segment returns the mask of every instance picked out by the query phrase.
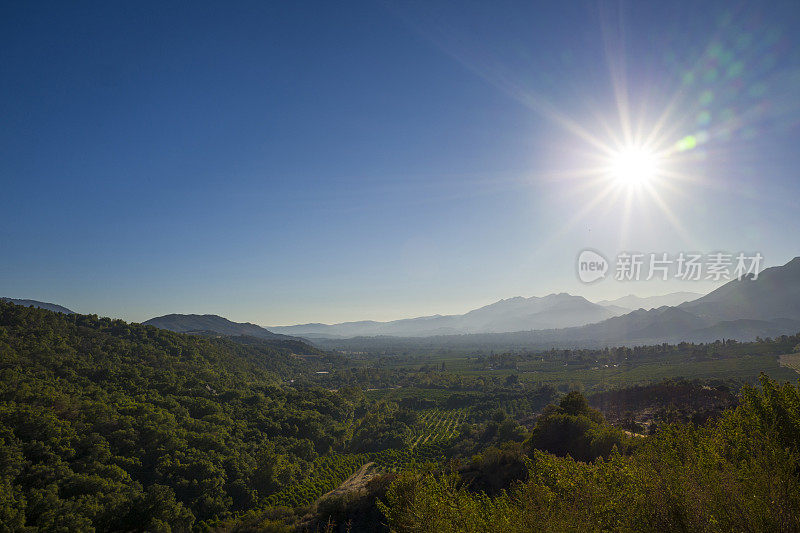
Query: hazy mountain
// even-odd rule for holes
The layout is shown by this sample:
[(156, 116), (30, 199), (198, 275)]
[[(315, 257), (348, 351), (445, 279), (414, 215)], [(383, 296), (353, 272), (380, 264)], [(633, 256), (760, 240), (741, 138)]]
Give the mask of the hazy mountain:
[(683, 303), (695, 300), (703, 295), (699, 293), (687, 292), (676, 292), (664, 295), (647, 297), (640, 297), (633, 294), (612, 300), (606, 300), (595, 302), (599, 305), (611, 308), (613, 310), (626, 309), (627, 312), (640, 309), (650, 310), (664, 306), (677, 306)]
[(618, 316), (623, 315), (629, 313), (635, 309), (627, 308), (615, 305), (607, 305), (598, 303), (598, 305), (602, 305), (614, 314), (614, 316)]
[(766, 269), (760, 273), (756, 280), (748, 278), (732, 281), (696, 300), (682, 304), (681, 308), (694, 314), (716, 321), (726, 321), (743, 319), (758, 320), (770, 320), (782, 318), (800, 320), (800, 257), (796, 257), (785, 265)]
[(773, 337), (800, 332), (800, 320), (784, 319), (775, 319), (770, 321), (741, 319), (739, 320), (719, 322), (710, 327), (692, 331), (691, 337), (694, 342), (712, 342), (718, 339), (752, 340), (758, 337)]
[(0, 298), (3, 301), (8, 301), (18, 305), (28, 307), (32, 306), (56, 312), (67, 314), (75, 314), (74, 312), (62, 306), (51, 303), (32, 300), (7, 298)]
[(722, 338), (746, 340), (761, 336), (772, 336), (797, 332), (800, 325), (800, 256), (784, 265), (766, 269), (760, 273), (757, 279), (746, 278), (729, 282), (709, 294), (673, 307), (662, 307), (646, 311), (640, 310), (571, 332), (569, 336), (624, 341), (658, 341), (703, 340)]
[(272, 331), (309, 338), (341, 338), (361, 336), (395, 336), (418, 337), (455, 334), (506, 332), (569, 327), (597, 322), (618, 314), (600, 305), (592, 303), (582, 297), (562, 293), (539, 297), (518, 297), (502, 300), (461, 315), (438, 315), (384, 322), (365, 321), (334, 324), (311, 324), (270, 327)]
[(702, 341), (723, 338), (749, 340), (759, 336), (771, 336), (797, 333), (800, 329), (800, 256), (783, 265), (766, 269), (760, 273), (757, 279), (748, 278), (729, 282), (709, 294), (676, 306), (665, 306), (648, 310), (641, 309), (594, 324), (547, 333), (546, 338), (567, 340), (593, 340), (611, 344), (626, 342), (654, 342), (690, 340)]
[[(212, 331), (228, 335), (246, 335), (274, 339), (277, 333), (318, 339), (334, 339), (323, 344), (333, 347), (340, 345), (352, 348), (360, 344), (373, 347), (382, 342), (403, 345), (403, 340), (382, 340), (378, 337), (409, 338), (405, 345), (421, 345), (413, 338), (427, 338), (425, 345), (453, 345), (466, 346), (470, 343), (508, 345), (599, 345), (712, 340), (719, 338), (748, 340), (756, 337), (795, 333), (800, 329), (800, 258), (796, 258), (785, 265), (764, 270), (757, 279), (733, 280), (707, 295), (695, 299), (696, 293), (674, 293), (660, 297), (642, 298), (631, 296), (603, 303), (609, 307), (564, 293), (528, 298), (518, 297), (502, 300), (461, 315), (438, 315), (385, 322), (365, 321), (336, 324), (313, 324), (273, 327), (269, 331), (253, 324), (238, 324), (215, 315), (169, 315), (144, 322), (178, 332)], [(680, 305), (646, 309), (660, 298), (670, 301), (684, 300)], [(370, 340), (337, 343), (335, 339), (351, 339), (356, 337), (374, 337)], [(637, 310), (620, 315), (624, 305), (638, 305)]]
[(237, 323), (217, 315), (177, 314), (171, 314), (146, 320), (143, 324), (181, 333), (207, 334), (211, 332), (223, 335), (236, 336), (247, 336), (265, 339), (281, 339), (290, 340), (295, 338), (284, 335), (276, 334), (252, 323)]
[(675, 307), (665, 306), (657, 309), (645, 310), (641, 309), (600, 323), (587, 326), (571, 333), (584, 338), (592, 338), (612, 343), (614, 339), (626, 340), (659, 339), (669, 337), (678, 332), (688, 332), (697, 329), (707, 327), (710, 323), (690, 313)]
[(476, 332), (503, 332), (524, 330), (560, 328), (587, 324), (613, 316), (614, 312), (592, 303), (582, 297), (561, 293), (538, 298), (526, 298), (518, 297), (500, 301), (462, 315), (464, 321), (472, 325)]
[(734, 280), (703, 297), (674, 307), (666, 306), (648, 310), (641, 309), (596, 323), (575, 327), (545, 330), (430, 337), (422, 341), (418, 339), (354, 339), (321, 343), (328, 347), (345, 347), (349, 349), (374, 349), (384, 345), (399, 349), (424, 347), (428, 349), (444, 347), (508, 349), (524, 347), (605, 346), (687, 341), (704, 342), (722, 339), (751, 340), (758, 336), (771, 337), (800, 332), (800, 256), (782, 266), (766, 269), (755, 279)]

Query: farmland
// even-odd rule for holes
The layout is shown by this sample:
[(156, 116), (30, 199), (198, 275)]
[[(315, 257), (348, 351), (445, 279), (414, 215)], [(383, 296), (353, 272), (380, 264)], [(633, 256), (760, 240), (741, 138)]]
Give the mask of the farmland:
[[(396, 401), (413, 396), (426, 398), (438, 402), (450, 396), (453, 390), (468, 388), (484, 389), (489, 383), (500, 383), (510, 379), (541, 386), (548, 385), (562, 390), (575, 389), (595, 391), (653, 383), (668, 379), (732, 380), (742, 383), (755, 383), (762, 372), (776, 380), (795, 380), (800, 366), (789, 342), (782, 345), (779, 338), (769, 342), (739, 343), (730, 341), (699, 345), (688, 344), (664, 347), (660, 346), (588, 350), (565, 350), (534, 352), (483, 353), (450, 351), (443, 353), (383, 356), (372, 359), (354, 360), (352, 364), (384, 375), (382, 386), (365, 392), (370, 399), (392, 399)], [(335, 382), (341, 374), (335, 372), (320, 381), (324, 383)], [(450, 376), (448, 383), (441, 384), (437, 377)]]
[(392, 472), (410, 469), (432, 462), (437, 462), (443, 459), (446, 446), (456, 436), (460, 424), (464, 422), (467, 416), (467, 410), (463, 408), (454, 410), (436, 409), (426, 410), (420, 413), (418, 428), (409, 446), (401, 449), (389, 449), (374, 453), (335, 453), (321, 457), (314, 461), (309, 469), (309, 475), (303, 481), (262, 499), (262, 505), (270, 506), (297, 507), (310, 504), (325, 494), (333, 490), (350, 477), (364, 464), (373, 463), (371, 473)]
[(468, 411), (464, 408), (452, 410), (436, 409), (425, 410), (421, 413), (420, 417), (422, 428), (419, 434), (413, 442), (412, 447), (422, 446), (439, 442), (446, 442), (455, 436), (460, 425), (466, 421)]

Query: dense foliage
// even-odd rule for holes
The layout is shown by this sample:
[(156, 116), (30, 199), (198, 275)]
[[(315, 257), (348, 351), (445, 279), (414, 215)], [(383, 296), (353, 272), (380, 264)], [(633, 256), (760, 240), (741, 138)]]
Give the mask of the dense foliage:
[[(187, 335), (95, 316), (63, 314), (0, 302), (0, 531), (168, 531), (385, 530), (387, 523), (397, 531), (574, 530), (799, 530), (795, 509), (800, 508), (800, 398), (797, 389), (762, 379), (761, 388), (742, 387), (756, 367), (773, 368), (798, 345), (796, 336), (745, 344), (726, 341), (712, 344), (509, 353), (451, 359), (449, 355), (370, 358), (329, 354), (297, 340)], [(674, 365), (694, 364), (733, 369), (726, 379), (647, 381), (658, 372), (660, 357)], [(615, 389), (598, 380), (598, 374), (616, 369), (637, 386)], [(587, 390), (589, 401), (573, 388)]]
[[(527, 458), (525, 481), (518, 481), (494, 496), (473, 488), (456, 473), (446, 475), (407, 473), (392, 484), (380, 505), (393, 530), (402, 531), (624, 531), (800, 531), (800, 411), (800, 390), (790, 385), (779, 386), (764, 377), (761, 390), (746, 388), (739, 408), (727, 412), (716, 424), (706, 427), (672, 425), (664, 428), (656, 436), (645, 438), (630, 456), (615, 452), (607, 459), (599, 458), (593, 462), (579, 462), (570, 457), (559, 457), (534, 449)], [(500, 469), (504, 464), (495, 459), (493, 464)]]
[(302, 368), (288, 348), (266, 344), (247, 345), (226, 340), (185, 336), (150, 327), (83, 315), (67, 315), (0, 302), (0, 524), (11, 530), (27, 526), (49, 531), (159, 529), (186, 529), (202, 521), (252, 507), (262, 498), (305, 477), (315, 458), (330, 451), (345, 435), (355, 407), (346, 397), (321, 389), (298, 389), (281, 386), (281, 375)]
[(631, 445), (631, 438), (626, 436), (622, 431), (606, 424), (601, 413), (589, 407), (587, 401), (580, 393), (573, 391), (562, 398), (558, 406), (549, 405), (538, 419), (526, 443), (529, 450), (542, 450), (561, 456), (568, 456), (581, 461), (590, 461), (600, 457), (608, 457), (615, 449), (619, 452), (627, 450)]

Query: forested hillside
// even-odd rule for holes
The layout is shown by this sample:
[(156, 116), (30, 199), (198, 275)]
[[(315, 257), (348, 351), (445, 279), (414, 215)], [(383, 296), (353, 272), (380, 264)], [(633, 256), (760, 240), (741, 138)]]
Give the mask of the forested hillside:
[(8, 531), (30, 526), (44, 531), (113, 530), (185, 530), (207, 519), (252, 507), (257, 500), (303, 477), (312, 461), (343, 438), (353, 407), (345, 396), (316, 388), (297, 389), (281, 386), (282, 377), (306, 371), (307, 365), (292, 355), (289, 349), (261, 344), (245, 345), (228, 340), (200, 338), (94, 316), (62, 314), (0, 302), (0, 522)]
[[(628, 361), (646, 360), (652, 377), (656, 361), (680, 357), (722, 367), (743, 358), (763, 368), (796, 364), (800, 337), (694, 345), (555, 351), (459, 359), (417, 357), (349, 358), (322, 352), (299, 341), (189, 335), (88, 315), (70, 315), (0, 302), (0, 531), (466, 531), (573, 530), (800, 531), (800, 394), (794, 385), (779, 386), (764, 376), (758, 389), (745, 385), (754, 366), (728, 380), (640, 380), (616, 389), (585, 374)], [(536, 362), (553, 366), (553, 380), (523, 369)], [(575, 389), (595, 388), (588, 400)]]

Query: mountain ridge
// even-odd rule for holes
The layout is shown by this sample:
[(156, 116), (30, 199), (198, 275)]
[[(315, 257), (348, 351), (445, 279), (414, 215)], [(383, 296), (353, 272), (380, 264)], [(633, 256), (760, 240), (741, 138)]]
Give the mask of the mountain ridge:
[[(602, 346), (706, 341), (724, 338), (746, 341), (761, 337), (793, 334), (800, 330), (800, 256), (783, 265), (766, 269), (755, 279), (732, 280), (705, 296), (677, 306), (664, 306), (651, 310), (640, 309), (595, 323), (574, 327), (500, 333), (489, 333), (428, 338), (426, 347), (458, 346), (463, 347), (470, 345), (514, 347), (529, 346)], [(361, 340), (347, 343), (343, 341), (338, 345), (347, 345), (349, 349), (359, 349), (364, 346), (376, 346), (378, 341)], [(413, 339), (384, 340), (384, 344), (407, 347), (421, 344)], [(333, 341), (321, 344), (335, 348), (337, 343)]]
[(0, 297), (0, 301), (5, 301), (27, 307), (33, 306), (39, 308), (61, 313), (68, 314), (76, 314), (75, 312), (63, 306), (53, 303), (27, 299), (19, 299)]
[[(349, 338), (363, 336), (396, 336), (423, 337), (480, 333), (502, 333), (531, 330), (557, 329), (587, 325), (625, 314), (640, 308), (649, 309), (663, 306), (662, 301), (670, 301), (679, 303), (702, 295), (698, 293), (679, 292), (653, 297), (641, 297), (630, 295), (614, 300), (591, 302), (587, 298), (563, 292), (539, 296), (528, 297), (518, 296), (502, 299), (462, 314), (445, 315), (437, 314), (381, 322), (372, 320), (350, 321), (332, 324), (314, 323), (269, 327), (270, 331), (312, 338)], [(627, 305), (615, 305), (616, 301), (624, 301)], [(631, 306), (634, 302), (642, 305)]]
[(152, 318), (141, 324), (148, 325), (180, 333), (199, 334), (207, 335), (210, 331), (221, 335), (255, 337), (263, 339), (286, 340), (304, 340), (297, 337), (274, 333), (260, 326), (248, 322), (242, 323), (234, 322), (218, 315), (210, 314), (180, 314), (174, 313)]
[(271, 331), (311, 338), (339, 338), (383, 335), (421, 337), (448, 334), (496, 333), (520, 330), (546, 329), (556, 327), (567, 327), (588, 324), (614, 316), (619, 313), (581, 297), (561, 292), (539, 297), (514, 297), (501, 300), (459, 315), (431, 315), (384, 322), (370, 321), (358, 321), (329, 324), (318, 323), (268, 327)]
[(680, 291), (663, 295), (642, 297), (631, 294), (612, 300), (602, 300), (595, 303), (608, 307), (616, 306), (631, 311), (639, 309), (643, 309), (647, 310), (661, 307), (665, 305), (670, 306), (676, 306), (686, 302), (695, 300), (703, 296), (704, 294), (685, 291)]

